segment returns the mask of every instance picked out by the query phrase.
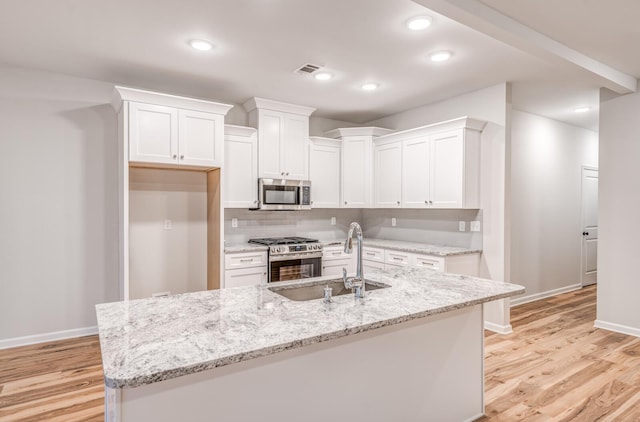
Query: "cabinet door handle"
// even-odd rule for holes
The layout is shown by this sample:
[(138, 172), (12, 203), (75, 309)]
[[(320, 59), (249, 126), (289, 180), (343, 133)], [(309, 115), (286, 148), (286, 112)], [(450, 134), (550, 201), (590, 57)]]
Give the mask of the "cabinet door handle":
[(252, 262), (253, 260), (253, 258), (248, 258), (250, 259), (240, 259), (240, 262)]
[(397, 205), (400, 205), (400, 201), (397, 201)]
[(175, 154), (171, 157), (175, 160), (177, 159), (177, 155)]
[(284, 176), (284, 172), (281, 172), (281, 176)]
[(423, 202), (428, 205), (430, 203), (428, 202), (430, 201), (426, 200)]
[(402, 261), (402, 258), (400, 257), (393, 257), (394, 260)]
[(429, 199), (429, 204), (433, 204), (434, 203), (430, 200)]
[(285, 176), (288, 176), (289, 174), (289, 172), (286, 172)]
[(347, 201), (344, 201), (344, 204), (347, 205)]
[(184, 155), (180, 155), (180, 159), (183, 160), (184, 160)]

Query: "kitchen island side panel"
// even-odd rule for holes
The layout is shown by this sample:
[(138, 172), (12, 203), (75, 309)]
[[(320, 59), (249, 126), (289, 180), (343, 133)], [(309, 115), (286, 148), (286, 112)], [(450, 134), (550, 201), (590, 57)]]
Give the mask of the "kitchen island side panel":
[(118, 399), (111, 402), (110, 422), (124, 422), (144, 420), (173, 421), (186, 418), (191, 421), (208, 421), (212, 420), (237, 421), (264, 420), (321, 422), (327, 420), (408, 421), (468, 421), (483, 414), (483, 318), (481, 305), (469, 307), (368, 331), (267, 356), (138, 387), (119, 389)]

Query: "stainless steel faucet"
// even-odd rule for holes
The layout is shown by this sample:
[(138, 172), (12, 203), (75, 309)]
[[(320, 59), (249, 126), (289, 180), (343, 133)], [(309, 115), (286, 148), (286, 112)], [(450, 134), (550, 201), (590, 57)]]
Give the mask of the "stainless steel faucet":
[(350, 255), (353, 251), (353, 244), (352, 242), (354, 229), (356, 234), (357, 248), (357, 258), (356, 277), (347, 277), (347, 272), (346, 268), (343, 268), (343, 280), (345, 288), (355, 288), (355, 294), (356, 298), (365, 298), (365, 283), (362, 271), (362, 242), (363, 236), (361, 226), (356, 222), (352, 222), (350, 226), (345, 244), (344, 252)]

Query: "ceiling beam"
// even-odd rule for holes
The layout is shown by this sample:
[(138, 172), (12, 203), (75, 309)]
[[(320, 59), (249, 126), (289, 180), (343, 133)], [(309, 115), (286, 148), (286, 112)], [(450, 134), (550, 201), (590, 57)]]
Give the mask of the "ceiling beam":
[(507, 44), (546, 60), (553, 59), (571, 63), (599, 77), (602, 81), (602, 85), (620, 94), (626, 94), (636, 91), (638, 83), (636, 78), (613, 68), (608, 65), (583, 54), (503, 14), (478, 0), (413, 0), (413, 1), (469, 27), (492, 37)]

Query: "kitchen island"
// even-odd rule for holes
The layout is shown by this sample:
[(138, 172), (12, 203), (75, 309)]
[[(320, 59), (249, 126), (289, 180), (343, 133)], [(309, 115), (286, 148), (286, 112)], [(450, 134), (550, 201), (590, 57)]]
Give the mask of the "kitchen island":
[[(368, 274), (366, 278), (389, 287), (367, 292), (365, 299), (355, 299), (353, 295), (335, 296), (331, 304), (320, 300), (292, 301), (264, 286), (207, 291), (172, 296), (96, 305), (106, 387), (106, 420), (127, 422), (136, 420), (307, 421), (345, 420), (361, 421), (453, 421), (472, 420), (483, 413), (483, 330), (482, 303), (523, 293), (521, 286), (423, 269), (410, 268)], [(308, 282), (277, 283), (284, 287)]]

